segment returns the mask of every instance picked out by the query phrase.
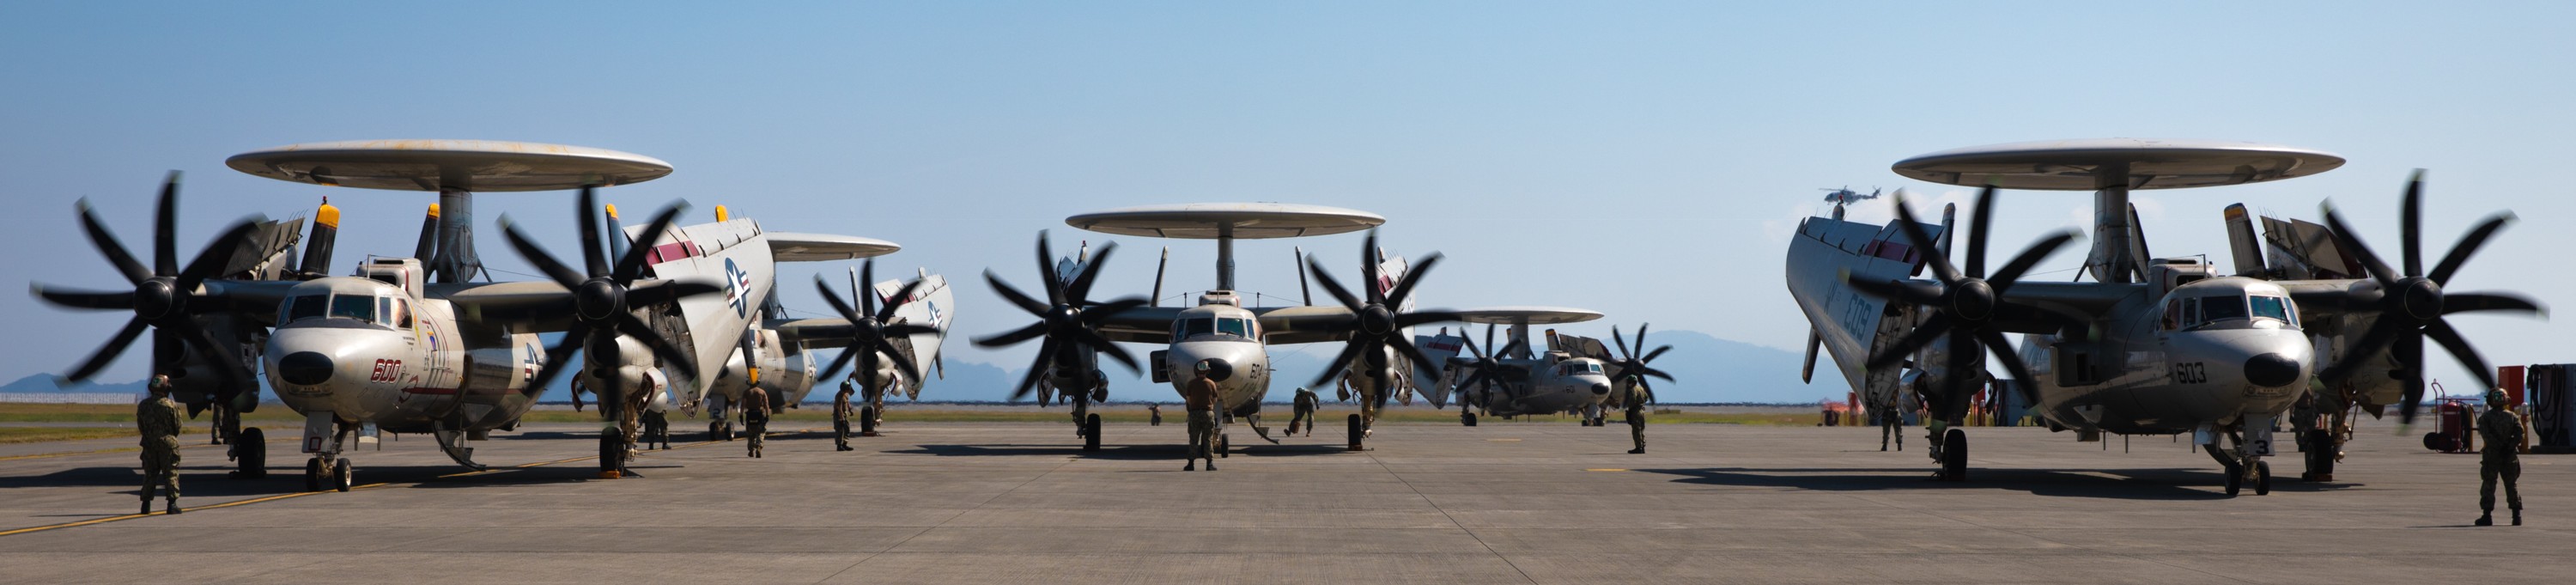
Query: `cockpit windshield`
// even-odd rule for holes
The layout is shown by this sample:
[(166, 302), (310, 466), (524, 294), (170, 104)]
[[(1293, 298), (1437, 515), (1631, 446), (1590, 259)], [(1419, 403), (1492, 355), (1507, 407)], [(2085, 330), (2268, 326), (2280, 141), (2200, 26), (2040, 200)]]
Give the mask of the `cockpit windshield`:
[(2248, 316), (2245, 297), (2240, 295), (2207, 296), (2199, 299), (2201, 307), (2201, 322), (2213, 322), (2234, 319), (2244, 319)]
[(370, 295), (360, 295), (340, 294), (332, 297), (328, 312), (329, 317), (355, 319), (368, 322), (375, 322), (377, 313), (377, 297)]
[(2219, 322), (2255, 319), (2271, 319), (2294, 327), (2298, 326), (2295, 304), (2285, 297), (2257, 295), (2218, 295), (2204, 297), (2171, 299), (2165, 308), (2163, 323), (2165, 329), (2192, 329)]
[(1185, 340), (1195, 335), (1202, 335), (1212, 332), (1212, 318), (1188, 318), (1175, 320), (1172, 335), (1174, 341)]
[(1238, 318), (1222, 318), (1217, 320), (1217, 333), (1224, 335), (1230, 335), (1247, 338), (1252, 337), (1251, 320)]
[(2290, 309), (2291, 305), (2286, 298), (2266, 296), (2251, 296), (2253, 315), (2258, 318), (2267, 318), (2274, 319), (2296, 326), (2294, 315)]
[(328, 305), (328, 295), (320, 294), (293, 296), (288, 302), (285, 312), (285, 321), (293, 321), (324, 316)]

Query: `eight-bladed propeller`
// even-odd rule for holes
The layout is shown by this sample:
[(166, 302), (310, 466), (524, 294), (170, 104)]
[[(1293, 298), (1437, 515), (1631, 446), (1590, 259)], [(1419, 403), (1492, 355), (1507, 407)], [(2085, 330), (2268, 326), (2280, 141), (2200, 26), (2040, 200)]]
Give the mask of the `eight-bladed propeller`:
[(1856, 290), (1880, 298), (1931, 308), (1937, 311), (1898, 342), (1869, 357), (1866, 368), (1898, 366), (1916, 351), (1947, 335), (1948, 373), (1941, 397), (1950, 402), (1964, 401), (1963, 386), (1974, 376), (1964, 375), (1977, 367), (1981, 352), (1993, 352), (2015, 378), (2015, 384), (2030, 384), (2034, 378), (2025, 365), (2011, 352), (2009, 342), (1994, 325), (2001, 320), (2047, 319), (2052, 317), (2038, 308), (2002, 301), (2003, 294), (2041, 260), (2079, 235), (2072, 230), (2061, 230), (2034, 243), (1990, 276), (1984, 271), (1991, 212), (1997, 189), (1988, 185), (1977, 197), (1967, 253), (1967, 273), (1952, 266), (1910, 211), (1901, 190), (1893, 199), (1904, 233), (1933, 269), (1937, 282), (1847, 280)]
[[(1350, 320), (1330, 328), (1352, 334), (1343, 351), (1332, 360), (1312, 385), (1321, 387), (1340, 375), (1359, 358), (1366, 355), (1372, 372), (1384, 372), (1387, 366), (1382, 348), (1391, 347), (1404, 356), (1428, 379), (1437, 377), (1437, 366), (1402, 334), (1405, 328), (1424, 324), (1462, 320), (1460, 313), (1445, 311), (1398, 312), (1416, 285), (1442, 258), (1435, 252), (1425, 257), (1389, 290), (1381, 290), (1376, 232), (1373, 228), (1365, 238), (1362, 250), (1362, 265), (1366, 297), (1355, 297), (1335, 280), (1311, 254), (1306, 258), (1308, 268), (1332, 297), (1354, 313)], [(1380, 392), (1374, 401), (1382, 408), (1392, 392)]]
[[(2392, 269), (2359, 240), (2330, 203), (2324, 205), (2325, 220), (2343, 247), (2361, 260), (2378, 289), (2328, 297), (2351, 310), (2377, 314), (2372, 326), (2355, 342), (2345, 348), (2344, 357), (2320, 375), (2326, 380), (2340, 380), (2352, 374), (2385, 347), (2399, 364), (2391, 374), (2405, 385), (2401, 422), (2411, 423), (2423, 396), (2423, 342), (2427, 335), (2481, 379), (2487, 389), (2498, 387), (2494, 372), (2476, 351), (2444, 318), (2447, 314), (2479, 311), (2513, 311), (2545, 315), (2545, 310), (2529, 298), (2510, 293), (2444, 293), (2443, 286), (2485, 242), (2515, 218), (2509, 211), (2489, 216), (2463, 236), (2428, 274), (2423, 270), (2420, 238), (2422, 171), (2418, 170), (2409, 182), (2403, 196), (2401, 223), (2403, 273)], [(2302, 294), (2302, 301), (2320, 298)]]
[(147, 267), (132, 255), (96, 216), (85, 198), (77, 204), (82, 226), (93, 244), (135, 288), (126, 292), (101, 292), (54, 289), (34, 284), (33, 294), (53, 304), (72, 309), (132, 311), (133, 316), (107, 343), (64, 377), (63, 382), (88, 381), (129, 347), (148, 325), (154, 330), (154, 369), (177, 366), (182, 345), (194, 349), (221, 373), (218, 399), (227, 401), (240, 392), (258, 388), (249, 370), (236, 357), (240, 352), (198, 324), (195, 315), (229, 309), (227, 299), (200, 289), (202, 283), (220, 272), (256, 226), (248, 219), (235, 221), (183, 268), (179, 265), (175, 245), (176, 202), (180, 173), (171, 172), (159, 194), (154, 235), (153, 264)]
[[(1035, 251), (1047, 301), (1041, 302), (1008, 285), (990, 270), (984, 271), (985, 280), (1013, 304), (1040, 318), (1039, 322), (1012, 331), (973, 339), (981, 347), (1005, 347), (1043, 336), (1040, 352), (1010, 398), (1017, 401), (1031, 394), (1040, 378), (1053, 367), (1079, 369), (1076, 350), (1085, 348), (1108, 355), (1132, 371), (1139, 369), (1136, 359), (1095, 330), (1099, 325), (1117, 312), (1147, 304), (1146, 298), (1129, 296), (1102, 303), (1089, 301), (1086, 296), (1115, 247), (1115, 242), (1107, 243), (1087, 260), (1081, 273), (1068, 280), (1056, 274), (1046, 231), (1041, 230)], [(1083, 392), (1089, 389), (1067, 388), (1067, 392)]]
[[(1522, 347), (1522, 340), (1516, 339), (1508, 346), (1500, 348), (1493, 354), (1485, 354), (1472, 339), (1466, 339), (1462, 329), (1462, 343), (1475, 358), (1471, 360), (1454, 356), (1450, 358), (1452, 365), (1474, 369), (1457, 387), (1462, 390), (1471, 387), (1477, 388), (1481, 396), (1489, 396), (1493, 385), (1507, 376), (1506, 371), (1512, 367), (1499, 362), (1500, 357), (1510, 355)], [(1486, 332), (1486, 346), (1492, 346), (1495, 326), (1489, 323)]]
[[(1649, 324), (1642, 324), (1636, 334), (1633, 353), (1629, 343), (1622, 341), (1616, 325), (1612, 326), (1612, 337), (1620, 351), (1621, 359), (1611, 365), (1618, 368), (1622, 375), (1635, 377), (1635, 383), (1651, 397), (1652, 389), (1646, 378), (1651, 377), (1674, 382), (1674, 378), (1667, 373), (1649, 366), (1650, 362), (1671, 349), (1669, 345), (1661, 346), (1651, 351), (1646, 351), (1646, 337)], [(1635, 352), (1643, 352), (1642, 356)]]
[(873, 388), (884, 382), (874, 379), (880, 369), (880, 354), (891, 360), (898, 370), (918, 377), (919, 371), (905, 353), (891, 343), (890, 339), (924, 333), (938, 333), (937, 327), (913, 323), (892, 323), (899, 307), (909, 302), (921, 279), (908, 282), (879, 308), (869, 283), (873, 282), (873, 258), (863, 263), (860, 280), (854, 284), (853, 294), (860, 302), (860, 308), (854, 309), (832, 290), (820, 275), (815, 276), (817, 289), (834, 310), (852, 325), (851, 342), (822, 372), (821, 379), (829, 379), (858, 357), (860, 369), (856, 375), (866, 376), (865, 384)]
[[(581, 188), (577, 208), (585, 272), (564, 265), (526, 236), (505, 216), (499, 221), (507, 240), (521, 256), (570, 292), (568, 307), (575, 323), (560, 342), (548, 349), (544, 369), (530, 385), (541, 389), (564, 369), (564, 363), (575, 349), (584, 349), (585, 359), (592, 367), (617, 368), (624, 362), (616, 337), (621, 334), (637, 339), (684, 378), (695, 379), (699, 373), (696, 358), (631, 312), (634, 308), (656, 306), (694, 296), (724, 292), (726, 287), (704, 282), (661, 279), (638, 281), (648, 254), (686, 205), (677, 203), (658, 213), (637, 241), (612, 267), (605, 251), (593, 186)], [(613, 384), (622, 384), (622, 375), (602, 375)], [(613, 388), (617, 396), (625, 396), (624, 388)]]

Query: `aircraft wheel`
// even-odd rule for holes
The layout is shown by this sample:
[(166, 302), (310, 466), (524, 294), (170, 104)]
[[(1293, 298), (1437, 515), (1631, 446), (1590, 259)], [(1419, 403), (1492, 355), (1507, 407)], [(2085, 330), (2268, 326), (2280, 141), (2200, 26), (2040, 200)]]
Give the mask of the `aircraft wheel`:
[(337, 460), (333, 467), (333, 471), (336, 491), (343, 492), (349, 492), (353, 485), (353, 475), (351, 467), (351, 463), (348, 459), (342, 458)]
[(599, 441), (598, 464), (603, 476), (608, 473), (621, 471), (623, 467), (622, 462), (624, 450), (620, 444), (620, 434), (613, 429), (603, 429)]
[(1942, 470), (1944, 481), (1965, 481), (1968, 452), (1967, 440), (1963, 430), (1954, 428), (1944, 434), (1942, 447)]
[(2268, 462), (2264, 461), (2257, 461), (2254, 467), (2255, 495), (2268, 495), (2271, 490), (2270, 482), (2271, 478)]
[(2440, 452), (2446, 452), (2450, 451), (2452, 442), (2448, 440), (2448, 436), (2440, 433), (2425, 433), (2422, 438), (2422, 442), (2425, 447), (2430, 450)]
[(266, 452), (263, 431), (257, 427), (245, 428), (236, 436), (233, 447), (238, 467), (235, 477), (253, 479), (264, 477), (266, 472), (265, 463)]
[(2231, 468), (2225, 471), (2226, 478), (2224, 494), (2232, 497), (2239, 495), (2244, 481), (2243, 475), (2240, 471)]
[(862, 407), (858, 412), (859, 418), (860, 436), (876, 436), (877, 419), (878, 414), (873, 407)]
[(1087, 414), (1083, 422), (1084, 438), (1083, 451), (1099, 451), (1101, 447), (1100, 429), (1102, 424), (1100, 415), (1096, 413)]
[(1220, 458), (1230, 458), (1230, 440), (1225, 433), (1221, 432), (1217, 435), (1215, 451)]
[(324, 469), (321, 458), (308, 459), (305, 471), (305, 492), (321, 492)]
[(1473, 427), (1477, 426), (1477, 418), (1475, 414), (1471, 413), (1462, 413), (1461, 416), (1462, 425), (1468, 427)]
[(1348, 430), (1347, 447), (1349, 451), (1364, 451), (1364, 432), (1361, 415), (1354, 413), (1347, 416), (1347, 426)]

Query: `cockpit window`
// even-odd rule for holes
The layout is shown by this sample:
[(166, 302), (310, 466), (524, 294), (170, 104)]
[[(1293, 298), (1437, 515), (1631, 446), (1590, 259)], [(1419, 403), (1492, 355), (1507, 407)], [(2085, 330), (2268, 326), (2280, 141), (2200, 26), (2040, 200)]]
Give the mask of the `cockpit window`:
[(408, 329), (412, 326), (408, 304), (405, 299), (387, 296), (378, 298), (379, 314), (382, 318), (381, 323), (392, 327)]
[(328, 317), (357, 319), (361, 321), (374, 322), (376, 318), (376, 305), (377, 297), (366, 295), (339, 294), (332, 297), (328, 312)]
[(1175, 341), (1185, 340), (1194, 335), (1210, 334), (1213, 330), (1213, 319), (1206, 318), (1176, 319), (1172, 336)]
[(1223, 318), (1216, 321), (1217, 333), (1247, 338), (1252, 337), (1251, 326), (1251, 320), (1238, 318)]
[(2248, 318), (2246, 297), (2239, 295), (2204, 297), (2200, 299), (2202, 322), (2213, 322), (2227, 320)]
[(2296, 325), (2290, 309), (2290, 303), (2285, 298), (2266, 296), (2253, 296), (2251, 302), (2253, 316), (2260, 318), (2270, 318)]
[(315, 294), (313, 295), (303, 295), (292, 297), (287, 303), (284, 321), (293, 321), (324, 316), (328, 303), (328, 295)]

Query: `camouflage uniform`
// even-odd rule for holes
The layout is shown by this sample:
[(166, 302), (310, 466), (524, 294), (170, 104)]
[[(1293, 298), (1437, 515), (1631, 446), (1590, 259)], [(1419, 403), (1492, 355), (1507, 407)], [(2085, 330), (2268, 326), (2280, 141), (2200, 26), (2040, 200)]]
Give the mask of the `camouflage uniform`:
[(658, 444), (660, 449), (669, 449), (669, 422), (665, 411), (646, 409), (641, 413), (644, 431), (644, 443), (647, 448), (652, 448)]
[(764, 444), (766, 425), (772, 412), (767, 392), (759, 388), (751, 388), (744, 391), (743, 419), (745, 423), (748, 443), (748, 457), (761, 458)]
[(2517, 484), (2521, 469), (2517, 457), (2525, 431), (2519, 418), (2512, 414), (2500, 390), (2489, 393), (2489, 406), (2477, 421), (2477, 429), (2482, 440), (2480, 475), (2481, 479), (2480, 500), (2482, 515), (2477, 525), (2490, 525), (2495, 503), (2495, 492), (2501, 478), (2509, 509), (2513, 512), (2513, 525), (2520, 525), (2523, 506)]
[(1217, 391), (1216, 383), (1208, 378), (1207, 365), (1201, 364), (1194, 378), (1184, 385), (1183, 394), (1188, 414), (1189, 448), (1188, 454), (1192, 464), (1185, 465), (1185, 470), (1192, 470), (1197, 459), (1208, 459), (1208, 470), (1215, 470), (1216, 424), (1214, 402)]
[(1624, 401), (1626, 423), (1630, 426), (1635, 448), (1628, 452), (1636, 455), (1644, 453), (1645, 446), (1646, 410), (1645, 405), (1652, 400), (1651, 393), (1641, 384), (1632, 384)]
[(178, 436), (182, 429), (177, 406), (168, 396), (168, 383), (165, 377), (155, 376), (150, 396), (138, 404), (136, 423), (141, 435), (141, 457), (144, 480), (141, 491), (142, 511), (147, 514), (156, 488), (166, 489), (167, 508), (170, 513), (180, 513), (177, 503), (180, 493), (177, 472), (180, 457)]
[(1293, 416), (1288, 428), (1288, 433), (1293, 435), (1299, 431), (1301, 422), (1307, 435), (1311, 436), (1312, 428), (1315, 424), (1314, 414), (1317, 409), (1319, 400), (1317, 394), (1309, 388), (1300, 387), (1295, 392), (1293, 404)]

